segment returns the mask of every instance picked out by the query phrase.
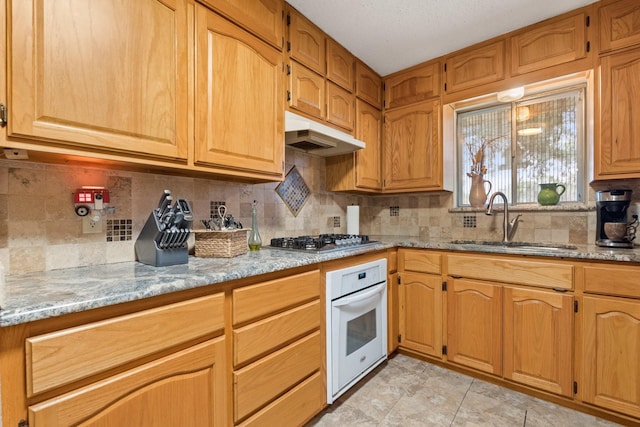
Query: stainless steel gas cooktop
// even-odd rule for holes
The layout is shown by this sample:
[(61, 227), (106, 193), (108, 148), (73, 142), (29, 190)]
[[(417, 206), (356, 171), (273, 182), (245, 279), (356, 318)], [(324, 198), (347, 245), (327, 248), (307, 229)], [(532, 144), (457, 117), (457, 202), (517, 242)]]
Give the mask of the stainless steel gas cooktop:
[(368, 236), (364, 235), (330, 234), (322, 234), (317, 236), (280, 237), (271, 239), (270, 245), (265, 248), (287, 250), (311, 253), (324, 253), (357, 248), (378, 243), (377, 241), (370, 241)]

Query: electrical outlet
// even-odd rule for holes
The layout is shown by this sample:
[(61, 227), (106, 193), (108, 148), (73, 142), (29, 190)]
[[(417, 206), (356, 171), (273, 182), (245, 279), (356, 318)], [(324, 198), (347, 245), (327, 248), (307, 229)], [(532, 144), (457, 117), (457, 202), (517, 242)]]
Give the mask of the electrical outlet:
[(101, 217), (98, 221), (94, 221), (90, 215), (83, 217), (83, 234), (101, 233), (103, 228), (103, 222)]

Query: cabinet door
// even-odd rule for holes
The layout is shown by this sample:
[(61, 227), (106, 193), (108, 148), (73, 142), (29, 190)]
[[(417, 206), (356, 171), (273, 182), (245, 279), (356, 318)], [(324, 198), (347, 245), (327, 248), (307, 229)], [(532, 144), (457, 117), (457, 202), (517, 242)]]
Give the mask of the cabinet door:
[(288, 20), (288, 40), (289, 45), (288, 48), (290, 57), (295, 59), (309, 68), (324, 76), (326, 72), (326, 56), (325, 35), (320, 29), (303, 16), (293, 9), (289, 9), (287, 18)]
[(463, 279), (449, 279), (447, 289), (447, 359), (452, 362), (467, 366), (499, 376), (502, 372), (502, 291), (500, 286), (489, 283)]
[(68, 145), (93, 150), (126, 152), (161, 158), (186, 159), (188, 147), (189, 106), (188, 93), (189, 23), (186, 0), (149, 0), (114, 2), (88, 0), (83, 2), (11, 1), (10, 15), (8, 92), (10, 96), (8, 130), (10, 135), (63, 142)]
[(441, 118), (440, 105), (439, 101), (429, 101), (385, 112), (385, 179), (384, 186), (385, 190), (396, 190), (417, 191), (442, 188), (443, 182), (443, 154), (440, 136)]
[(636, 0), (620, 0), (609, 4), (600, 8), (599, 13), (600, 21), (600, 51), (605, 51), (623, 48), (629, 46), (640, 43), (640, 3)]
[(640, 365), (637, 358), (640, 353), (640, 301), (620, 298), (590, 297), (583, 298), (583, 355), (584, 365), (582, 371), (583, 397), (587, 402), (640, 418)]
[(282, 58), (281, 53), (240, 28), (202, 6), (196, 5), (197, 42), (196, 59), (196, 84), (195, 163), (220, 169), (228, 173), (238, 170), (260, 173), (273, 177), (283, 176), (284, 141), (283, 126), (284, 114)]
[(229, 17), (232, 21), (241, 25), (275, 47), (281, 50), (283, 46), (283, 29), (284, 25), (283, 18), (284, 4), (282, 0), (199, 0), (213, 8), (222, 14)]
[(430, 62), (417, 68), (413, 68), (409, 71), (397, 73), (385, 79), (384, 83), (385, 89), (385, 108), (390, 109), (422, 101), (439, 96), (440, 92), (440, 62)]
[(227, 406), (225, 352), (225, 338), (219, 338), (192, 347), (82, 388), (29, 407), (29, 425), (35, 427), (43, 426), (50, 427), (75, 425), (92, 426), (150, 426), (165, 425), (174, 426), (183, 425), (218, 426), (227, 425)]
[(550, 291), (517, 288), (506, 286), (504, 290), (504, 377), (522, 383), (571, 398), (573, 392), (572, 379), (573, 368), (572, 363), (573, 323), (573, 296)]
[(449, 57), (446, 60), (446, 89), (447, 93), (451, 93), (474, 87), (481, 85), (498, 81), (504, 79), (504, 41), (499, 41), (483, 47), (475, 47)]
[(356, 151), (355, 155), (356, 171), (356, 187), (377, 190), (382, 189), (382, 113), (377, 109), (362, 101), (356, 100), (356, 138), (365, 142), (366, 146), (364, 149)]
[(586, 17), (583, 12), (574, 16), (540, 26), (535, 26), (529, 30), (511, 37), (511, 69), (512, 75), (517, 75), (577, 60), (586, 57)]
[(356, 75), (355, 79), (356, 87), (356, 96), (361, 99), (367, 102), (378, 109), (382, 109), (382, 82), (380, 76), (359, 60), (356, 60)]
[(327, 39), (327, 73), (326, 77), (346, 90), (353, 93), (354, 83), (354, 56), (346, 49), (332, 39)]
[(330, 82), (327, 82), (326, 91), (327, 115), (326, 120), (328, 122), (341, 127), (350, 132), (354, 130), (355, 116), (355, 98), (353, 94)]
[(400, 346), (423, 354), (440, 357), (442, 356), (442, 281), (440, 276), (408, 272), (400, 272), (401, 281), (400, 290)]
[(601, 133), (599, 145), (596, 150), (596, 176), (602, 179), (609, 178), (613, 175), (630, 178), (640, 178), (640, 48), (634, 50), (608, 56), (602, 58), (601, 95), (602, 99), (600, 111), (601, 115)]
[(349, 154), (327, 157), (326, 162), (326, 185), (328, 191), (346, 191), (379, 192), (382, 187), (382, 115), (381, 111), (360, 99), (356, 99), (356, 138), (366, 143), (366, 147)]
[(289, 107), (306, 113), (319, 119), (324, 119), (325, 115), (324, 111), (325, 105), (325, 81), (322, 76), (292, 60), (289, 66)]

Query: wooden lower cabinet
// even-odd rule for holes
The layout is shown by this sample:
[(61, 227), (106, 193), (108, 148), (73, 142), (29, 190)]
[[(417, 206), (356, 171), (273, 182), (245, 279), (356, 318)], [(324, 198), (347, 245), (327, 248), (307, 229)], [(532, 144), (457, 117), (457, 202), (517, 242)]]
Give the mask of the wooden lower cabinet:
[(400, 275), (400, 289), (399, 293), (400, 305), (400, 346), (424, 354), (438, 357), (442, 356), (442, 283), (440, 275), (436, 275), (403, 271)]
[(448, 279), (447, 284), (447, 359), (452, 362), (497, 375), (502, 374), (502, 288), (499, 284), (463, 279)]
[(219, 337), (149, 363), (90, 385), (29, 407), (29, 426), (51, 427), (75, 425), (92, 426), (153, 426), (164, 425), (173, 426), (184, 425), (217, 426), (226, 425), (226, 415), (225, 344), (224, 337)]
[(557, 292), (506, 286), (503, 290), (504, 311), (503, 332), (503, 376), (508, 379), (571, 398), (573, 392), (572, 376), (573, 368), (573, 296)]
[(323, 408), (326, 402), (326, 394), (323, 365), (324, 355), (323, 336), (320, 331), (324, 316), (324, 310), (320, 303), (320, 270), (313, 270), (247, 286), (232, 290), (233, 351), (233, 422), (244, 426), (281, 425), (301, 425), (310, 419)]
[(640, 364), (637, 359), (640, 354), (640, 300), (635, 299), (598, 296), (584, 296), (583, 301), (583, 340), (582, 397), (585, 402), (636, 417), (640, 417)]

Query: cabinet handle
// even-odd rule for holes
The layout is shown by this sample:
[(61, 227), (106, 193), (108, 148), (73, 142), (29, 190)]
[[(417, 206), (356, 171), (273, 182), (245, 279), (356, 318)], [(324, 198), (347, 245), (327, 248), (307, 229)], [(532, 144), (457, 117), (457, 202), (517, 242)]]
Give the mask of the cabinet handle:
[(564, 293), (568, 291), (567, 289), (557, 288), (552, 288), (553, 291)]

